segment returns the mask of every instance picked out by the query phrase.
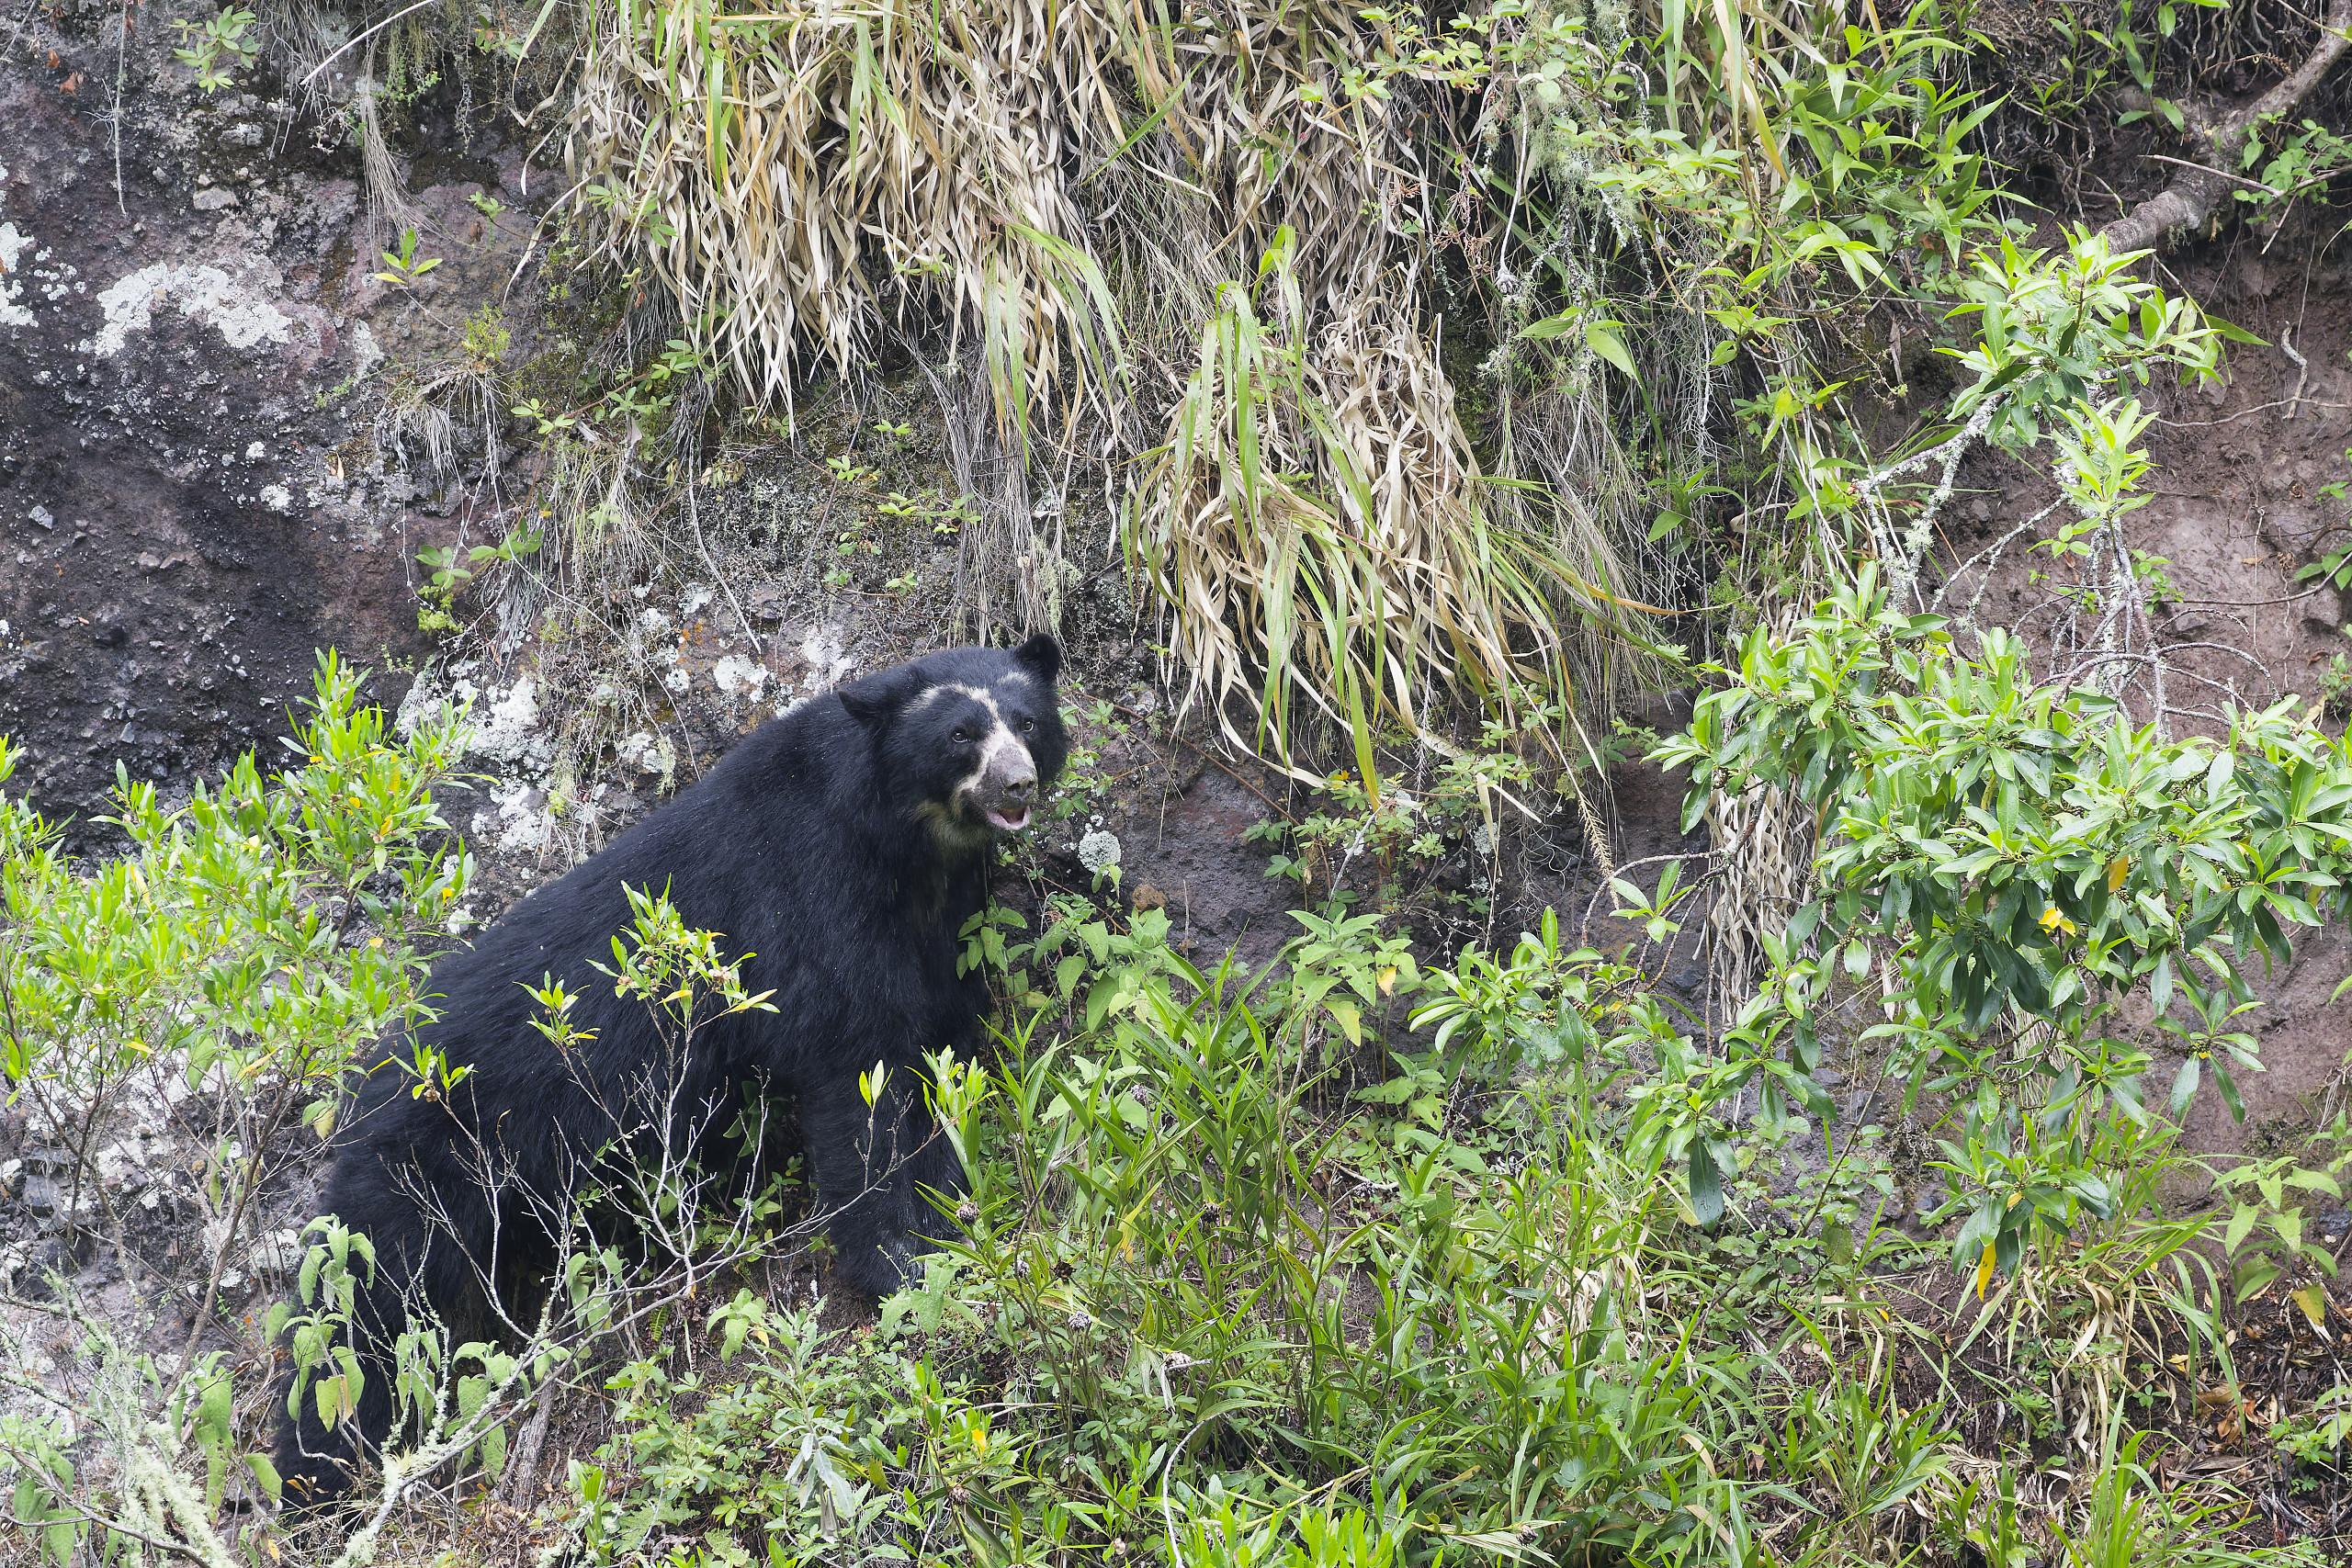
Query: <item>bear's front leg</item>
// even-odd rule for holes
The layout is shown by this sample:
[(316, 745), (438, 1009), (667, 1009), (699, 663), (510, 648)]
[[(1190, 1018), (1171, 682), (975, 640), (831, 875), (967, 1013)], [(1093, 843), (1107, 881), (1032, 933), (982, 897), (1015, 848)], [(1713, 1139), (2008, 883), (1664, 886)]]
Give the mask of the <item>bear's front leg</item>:
[(838, 1274), (843, 1282), (868, 1294), (889, 1295), (920, 1278), (920, 1257), (946, 1224), (922, 1190), (926, 1187), (954, 1196), (965, 1190), (962, 1168), (927, 1107), (922, 1079), (910, 1067), (893, 1067), (869, 1106), (854, 1071), (836, 1077), (802, 1095), (801, 1120), (817, 1181), (820, 1205), (839, 1257)]

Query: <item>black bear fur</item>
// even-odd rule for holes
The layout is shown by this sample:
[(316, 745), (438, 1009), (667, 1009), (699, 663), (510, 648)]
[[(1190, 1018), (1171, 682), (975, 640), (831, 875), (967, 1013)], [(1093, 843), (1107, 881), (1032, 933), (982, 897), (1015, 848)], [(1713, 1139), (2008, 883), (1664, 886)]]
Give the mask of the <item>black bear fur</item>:
[[(1062, 769), (1068, 747), (1055, 696), (1061, 650), (1043, 635), (1012, 650), (954, 649), (865, 679), (767, 722), (689, 789), (435, 965), (429, 989), (438, 1020), (415, 1032), (453, 1067), (471, 1067), (442, 1102), (413, 1095), (415, 1078), (392, 1063), (368, 1075), (346, 1122), (322, 1210), (372, 1240), (378, 1265), (350, 1333), (366, 1377), (355, 1414), (329, 1431), (308, 1396), (280, 1425), (276, 1464), (300, 1500), (340, 1494), (388, 1438), (393, 1416), (390, 1348), (413, 1305), (437, 1313), (457, 1343), (498, 1337), (484, 1280), (543, 1279), (555, 1256), (543, 1215), (560, 1208), (664, 1052), (652, 1013), (594, 970), (632, 919), (624, 888), (667, 893), (688, 927), (719, 931), (749, 992), (767, 991), (775, 1011), (741, 1013), (697, 1032), (673, 1104), (698, 1108), (685, 1138), (724, 1130), (748, 1085), (796, 1095), (820, 1206), (837, 1251), (836, 1281), (874, 1295), (896, 1292), (914, 1271), (940, 1215), (922, 1190), (960, 1195), (965, 1178), (923, 1100), (922, 1056), (944, 1047), (971, 1053), (989, 1001), (982, 976), (957, 974), (960, 928), (985, 903), (994, 839), (1023, 825)], [(595, 1037), (565, 1058), (531, 1023), (537, 1005), (526, 990), (552, 974), (576, 997), (570, 1021)], [(878, 1062), (889, 1068), (883, 1097), (869, 1109), (857, 1081)], [(485, 1147), (503, 1181), (485, 1185)]]

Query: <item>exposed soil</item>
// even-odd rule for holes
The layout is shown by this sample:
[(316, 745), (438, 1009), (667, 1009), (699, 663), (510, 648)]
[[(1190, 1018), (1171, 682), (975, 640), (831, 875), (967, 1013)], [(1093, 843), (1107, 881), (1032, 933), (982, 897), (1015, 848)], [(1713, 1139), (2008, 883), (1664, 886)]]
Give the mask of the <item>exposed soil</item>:
[[(0, 725), (28, 750), (17, 781), (46, 811), (87, 824), (115, 780), (116, 765), (177, 788), (278, 734), (288, 705), (308, 692), (316, 649), (333, 646), (379, 671), (376, 695), (397, 703), (409, 668), (435, 652), (415, 624), (413, 551), (463, 527), (461, 475), (388, 467), (372, 441), (365, 378), (412, 336), (427, 303), (369, 279), (375, 241), (348, 153), (320, 154), (287, 101), (231, 93), (206, 99), (165, 47), (173, 6), (155, 6), (127, 52), (119, 157), (108, 117), (114, 56), (56, 13), (31, 13), (0, 72)], [(527, 239), (533, 217), (518, 206), (490, 219), (469, 208), (472, 182), (424, 187), (418, 200), (448, 258), (430, 285), (448, 301), (493, 296)], [(520, 154), (484, 131), (469, 166), (493, 181), (521, 175)]]

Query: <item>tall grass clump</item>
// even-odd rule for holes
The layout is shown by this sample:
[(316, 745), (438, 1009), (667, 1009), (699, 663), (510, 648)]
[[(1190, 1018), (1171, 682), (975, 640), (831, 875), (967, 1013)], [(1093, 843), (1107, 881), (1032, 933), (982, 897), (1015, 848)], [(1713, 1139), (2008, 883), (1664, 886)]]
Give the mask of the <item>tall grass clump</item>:
[[(1490, 478), (1443, 359), (1445, 262), (1430, 245), (1461, 182), (1426, 130), (1477, 74), (1475, 59), (1327, 3), (1251, 3), (1176, 13), (1106, 6), (932, 9), (886, 5), (759, 10), (622, 4), (596, 11), (571, 145), (574, 170), (607, 233), (641, 252), (750, 397), (785, 401), (812, 361), (855, 372), (892, 333), (944, 332), (988, 389), (997, 439), (1013, 468), (1109, 465), (1139, 576), (1164, 609), (1194, 698), (1213, 705), (1229, 731), (1287, 759), (1306, 710), (1351, 740), (1361, 766), (1383, 722), (1425, 735), (1449, 695), (1515, 709), (1575, 700), (1575, 681), (1644, 647), (1640, 585), (1611, 530), (1623, 518), (1520, 485), (1510, 467)], [(1283, 309), (1263, 312), (1239, 280), (1280, 274)], [(1028, 592), (1023, 612), (1034, 619), (1052, 595)], [(1002, 553), (1030, 549), (1017, 526)]]

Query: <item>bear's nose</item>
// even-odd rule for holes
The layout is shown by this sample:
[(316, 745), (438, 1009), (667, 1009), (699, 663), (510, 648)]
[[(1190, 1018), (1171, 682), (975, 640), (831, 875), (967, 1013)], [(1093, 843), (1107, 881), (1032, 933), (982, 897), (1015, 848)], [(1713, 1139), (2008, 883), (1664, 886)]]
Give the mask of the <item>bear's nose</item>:
[(1033, 798), (1036, 791), (1036, 780), (1033, 765), (1023, 772), (1004, 780), (1001, 792), (1011, 800), (1025, 802)]

